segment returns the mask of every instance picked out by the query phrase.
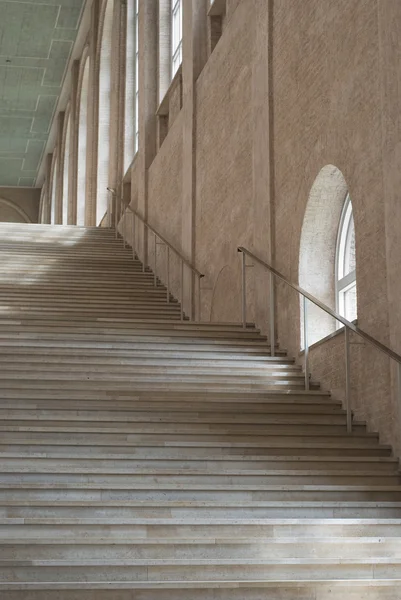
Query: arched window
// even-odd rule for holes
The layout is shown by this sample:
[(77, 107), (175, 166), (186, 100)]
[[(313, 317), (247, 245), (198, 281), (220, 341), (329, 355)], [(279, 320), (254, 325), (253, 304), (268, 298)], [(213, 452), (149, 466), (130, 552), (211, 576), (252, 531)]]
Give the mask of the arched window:
[(337, 240), (336, 257), (336, 296), (337, 310), (342, 316), (351, 321), (357, 318), (357, 297), (356, 274), (355, 232), (352, 204), (348, 194), (344, 205), (340, 221)]
[(124, 173), (128, 169), (138, 148), (138, 86), (139, 76), (138, 54), (139, 50), (138, 41), (138, 4), (139, 0), (135, 0), (127, 3), (126, 67), (125, 90), (125, 102), (124, 153)]
[(108, 200), (108, 196), (107, 187), (109, 183), (110, 136), (111, 108), (111, 68), (112, 46), (113, 18), (113, 0), (107, 0), (103, 26), (100, 54), (99, 77), (99, 115), (98, 138), (97, 192), (96, 225), (101, 222), (107, 210)]
[(68, 203), (69, 189), (69, 166), (70, 144), (70, 118), (68, 117), (66, 128), (64, 151), (63, 178), (63, 190), (62, 213), (62, 224), (68, 224), (68, 209), (69, 201)]
[(85, 64), (81, 87), (80, 97), (79, 114), (78, 149), (78, 163), (77, 186), (77, 219), (76, 224), (80, 226), (85, 226), (86, 188), (86, 166), (87, 144), (87, 128), (88, 106), (89, 67), (89, 58), (87, 58)]
[(53, 171), (52, 183), (51, 202), (51, 224), (55, 224), (55, 219), (56, 197), (57, 184), (58, 170), (58, 161), (56, 157), (54, 164)]
[(171, 17), (171, 40), (172, 44), (171, 67), (171, 76), (174, 77), (182, 62), (182, 0), (172, 0), (171, 7), (172, 12)]
[[(349, 200), (347, 183), (341, 171), (335, 165), (326, 165), (320, 172), (313, 183), (305, 210), (300, 243), (299, 270), (299, 284), (318, 299), (347, 318), (353, 320), (357, 314), (352, 308), (352, 302), (356, 307), (355, 264), (355, 240), (351, 204)], [(336, 320), (313, 304), (308, 301), (308, 340), (311, 345), (335, 332), (339, 326)], [(301, 299), (300, 311), (301, 317), (300, 329), (301, 337), (301, 348), (303, 343), (303, 303)]]

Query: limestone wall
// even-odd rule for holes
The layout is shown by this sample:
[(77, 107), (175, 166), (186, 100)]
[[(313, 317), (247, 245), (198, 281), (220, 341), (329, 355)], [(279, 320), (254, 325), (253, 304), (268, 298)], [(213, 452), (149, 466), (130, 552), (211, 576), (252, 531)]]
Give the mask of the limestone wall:
[(0, 221), (5, 222), (25, 222), (38, 223), (40, 196), (40, 190), (29, 188), (14, 188), (0, 187)]
[[(167, 74), (159, 72), (167, 58), (160, 55), (169, 47), (159, 40), (159, 0), (148, 0), (139, 6), (139, 150), (128, 178), (132, 204), (206, 276), (202, 281), (202, 319), (237, 322), (241, 316), (241, 279), (239, 245), (248, 247), (264, 260), (269, 261), (293, 281), (298, 283), (302, 226), (311, 189), (322, 167), (333, 165), (343, 173), (351, 198), (355, 217), (359, 327), (401, 353), (401, 282), (400, 269), (401, 243), (401, 66), (401, 4), (390, 0), (302, 0), (227, 0), (222, 35), (216, 45), (210, 43), (211, 27), (207, 27), (208, 0), (184, 1), (182, 85), (172, 124), (167, 129), (159, 92)], [(352, 342), (353, 406), (358, 417), (367, 419), (371, 428), (380, 431), (382, 441), (398, 443), (398, 417), (393, 374), (386, 359), (353, 338)], [(88, 38), (91, 68), (88, 134), (87, 203), (92, 216), (96, 199), (97, 105), (98, 73), (95, 68), (100, 42), (98, 32), (106, 0), (93, 0)], [(338, 398), (344, 398), (343, 336), (341, 332), (311, 349), (311, 374)], [(278, 284), (276, 288), (277, 341), (300, 361), (300, 307), (298, 295)], [(264, 271), (255, 266), (247, 272), (247, 317), (267, 332), (269, 280)], [(124, 69), (119, 69), (109, 138), (115, 141), (124, 129), (118, 96), (124, 87)], [(183, 294), (186, 313), (194, 315), (197, 307), (192, 281), (185, 277)], [(109, 185), (120, 190), (121, 142), (116, 145)], [(141, 237), (138, 250), (153, 264), (153, 244)], [(176, 266), (172, 268), (173, 292), (180, 297), (180, 273)], [(47, 158), (49, 195), (52, 156)], [(158, 262), (163, 261), (164, 248), (158, 247)], [(124, 16), (116, 11), (120, 28)]]

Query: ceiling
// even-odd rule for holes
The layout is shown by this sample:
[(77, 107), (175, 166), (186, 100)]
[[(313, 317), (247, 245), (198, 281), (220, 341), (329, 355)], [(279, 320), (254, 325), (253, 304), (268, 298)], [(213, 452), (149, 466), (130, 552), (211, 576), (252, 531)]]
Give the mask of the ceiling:
[(0, 186), (17, 186), (30, 187), (34, 186), (60, 92), (69, 57), (76, 37), (82, 11), (84, 0), (0, 0)]

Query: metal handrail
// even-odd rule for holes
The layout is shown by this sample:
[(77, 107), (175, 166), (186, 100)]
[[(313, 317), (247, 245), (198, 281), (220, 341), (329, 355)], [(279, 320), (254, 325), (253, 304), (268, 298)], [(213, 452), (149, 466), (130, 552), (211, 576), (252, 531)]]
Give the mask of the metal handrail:
[[(165, 245), (167, 254), (166, 259), (166, 287), (167, 303), (170, 303), (170, 250), (175, 254), (179, 261), (181, 266), (180, 270), (181, 274), (181, 297), (180, 301), (181, 309), (181, 320), (185, 319), (183, 306), (184, 298), (184, 266), (188, 267), (197, 280), (198, 306), (198, 321), (201, 322), (201, 279), (205, 276), (197, 269), (163, 236), (153, 227), (134, 209), (127, 203), (123, 203), (123, 198), (119, 197), (119, 216), (117, 213), (117, 194), (115, 190), (109, 187), (107, 188), (115, 202), (110, 202), (108, 207), (109, 221), (109, 226), (112, 227), (113, 219), (116, 236), (118, 235), (118, 225), (127, 209), (131, 213), (132, 217), (132, 248), (134, 259), (136, 254), (135, 242), (136, 240), (136, 219), (138, 219), (142, 224), (154, 237), (154, 263), (153, 267), (154, 277), (154, 285), (157, 286), (157, 244)], [(122, 223), (121, 232), (125, 246), (128, 238), (126, 218)], [(147, 266), (147, 250), (142, 261), (144, 271)]]
[(153, 234), (157, 236), (162, 243), (171, 249), (184, 264), (189, 267), (196, 276), (202, 278), (204, 277), (204, 274), (194, 267), (183, 255), (154, 228), (135, 210), (129, 205), (125, 203), (124, 207), (134, 214)]
[(347, 425), (348, 431), (352, 431), (352, 417), (350, 397), (351, 390), (350, 383), (350, 375), (349, 332), (351, 331), (359, 336), (398, 364), (398, 391), (401, 399), (401, 356), (390, 348), (358, 327), (353, 323), (349, 321), (298, 285), (290, 281), (281, 273), (269, 264), (244, 247), (237, 247), (238, 252), (242, 253), (242, 316), (243, 326), (246, 327), (246, 268), (254, 265), (246, 265), (246, 257), (248, 257), (270, 272), (270, 344), (272, 356), (274, 356), (275, 350), (275, 294), (273, 280), (274, 276), (296, 291), (303, 297), (304, 329), (305, 388), (309, 390), (309, 379), (308, 356), (309, 352), (308, 333), (308, 324), (307, 301), (315, 305), (345, 326), (345, 355), (346, 377), (346, 393)]

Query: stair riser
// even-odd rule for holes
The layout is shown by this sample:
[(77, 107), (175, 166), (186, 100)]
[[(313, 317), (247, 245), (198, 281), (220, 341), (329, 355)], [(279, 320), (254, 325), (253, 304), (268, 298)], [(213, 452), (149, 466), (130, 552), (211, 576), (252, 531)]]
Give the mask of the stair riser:
[(346, 420), (343, 415), (327, 415), (317, 416), (312, 414), (300, 415), (265, 415), (261, 414), (236, 416), (236, 415), (213, 413), (196, 413), (184, 412), (160, 413), (154, 412), (144, 413), (126, 412), (122, 411), (108, 415), (104, 412), (89, 411), (83, 414), (75, 415), (67, 410), (63, 411), (37, 410), (37, 415), (34, 410), (22, 409), (16, 411), (0, 409), (0, 421), (6, 426), (10, 421), (15, 424), (19, 421), (23, 425), (28, 421), (44, 423), (51, 421), (59, 426), (60, 422), (72, 424), (76, 423), (85, 425), (85, 423), (95, 426), (106, 423), (113, 427), (120, 423), (177, 423), (216, 424), (251, 424), (259, 427), (263, 424), (293, 425), (318, 425), (327, 426), (336, 425), (345, 426)]
[[(272, 508), (263, 506), (259, 508), (243, 507), (239, 504), (237, 508), (230, 505), (203, 508), (198, 506), (179, 509), (155, 508), (146, 505), (133, 508), (126, 508), (119, 506), (112, 508), (103, 507), (95, 508), (93, 504), (86, 508), (78, 507), (80, 506), (47, 508), (37, 507), (25, 508), (0, 507), (0, 519), (12, 518), (73, 519), (104, 519), (115, 520), (122, 519), (147, 518), (206, 519), (222, 519), (226, 518), (239, 519), (276, 519), (280, 518), (293, 519), (312, 519), (316, 518), (335, 519), (374, 519), (378, 517), (382, 519), (401, 519), (401, 507), (387, 508), (381, 506), (365, 507), (362, 500), (359, 507), (327, 507), (321, 506), (303, 507), (301, 502), (298, 507), (277, 506)], [(53, 539), (54, 544), (58, 541)]]
[(294, 501), (298, 502), (307, 501), (336, 501), (341, 502), (345, 501), (370, 502), (376, 501), (387, 502), (401, 502), (401, 491), (376, 491), (372, 488), (361, 491), (352, 488), (339, 490), (321, 489), (321, 484), (313, 489), (298, 490), (294, 488), (287, 490), (247, 491), (239, 489), (234, 489), (219, 491), (196, 489), (180, 490), (156, 489), (142, 490), (135, 489), (125, 490), (108, 490), (104, 485), (101, 490), (91, 489), (79, 489), (67, 488), (64, 483), (60, 490), (54, 489), (43, 489), (31, 490), (19, 487), (14, 489), (8, 485), (6, 490), (0, 488), (0, 501), (19, 501), (23, 500), (27, 502), (42, 501), (124, 501), (180, 501), (184, 502), (196, 501), (230, 502), (253, 501), (274, 501), (279, 502)]
[[(134, 592), (136, 600), (171, 600), (173, 595), (174, 600), (245, 600), (281, 600), (344, 600), (344, 593), (349, 600), (399, 600), (399, 591), (400, 581), (377, 582), (372, 578), (361, 582), (339, 582), (288, 581), (282, 582), (276, 581), (240, 582), (209, 582), (205, 583), (187, 582), (129, 583), (82, 583), (84, 582), (57, 584), (0, 584), (2, 600), (132, 600)], [(29, 589), (29, 598), (26, 597)]]
[(165, 560), (193, 560), (208, 561), (233, 559), (238, 560), (270, 560), (313, 559), (317, 557), (321, 559), (343, 560), (381, 557), (391, 559), (401, 559), (401, 539), (372, 540), (368, 538), (363, 542), (350, 539), (335, 538), (327, 541), (283, 543), (276, 540), (259, 541), (250, 539), (247, 543), (227, 543), (223, 541), (216, 543), (212, 539), (209, 543), (196, 540), (192, 543), (186, 544), (174, 539), (167, 544), (142, 540), (134, 545), (128, 544), (119, 545), (95, 544), (86, 545), (80, 544), (63, 545), (51, 544), (47, 546), (38, 544), (24, 545), (0, 545), (0, 561), (70, 561), (75, 564), (77, 557), (84, 562), (96, 561)]
[(199, 460), (147, 459), (139, 460), (134, 458), (130, 460), (116, 458), (104, 459), (100, 458), (96, 460), (88, 458), (86, 454), (81, 458), (64, 460), (60, 458), (35, 458), (27, 454), (18, 458), (8, 458), (0, 455), (1, 468), (2, 472), (22, 471), (20, 470), (31, 471), (35, 470), (39, 472), (48, 471), (73, 472), (74, 469), (83, 472), (98, 472), (102, 469), (106, 472), (118, 472), (124, 469), (129, 470), (181, 470), (185, 469), (192, 470), (207, 470), (212, 473), (221, 473), (225, 470), (298, 470), (331, 470), (360, 472), (361, 468), (365, 471), (373, 470), (379, 471), (384, 475), (393, 474), (398, 476), (398, 465), (396, 461), (387, 463), (375, 462), (363, 462), (359, 459), (352, 462), (326, 460), (298, 460), (294, 458), (287, 460), (276, 458), (268, 461), (264, 460), (248, 460), (244, 457), (240, 460), (227, 460), (215, 458), (208, 460)]
[(227, 446), (210, 443), (202, 447), (200, 443), (198, 447), (184, 443), (176, 448), (167, 446), (163, 443), (154, 446), (128, 443), (120, 446), (112, 443), (105, 445), (100, 441), (90, 444), (74, 445), (74, 441), (70, 441), (65, 445), (60, 441), (53, 440), (53, 445), (45, 445), (42, 440), (33, 441), (21, 440), (14, 443), (8, 443), (0, 438), (0, 452), (13, 452), (48, 453), (55, 452), (69, 455), (74, 454), (78, 456), (83, 454), (97, 456), (101, 453), (115, 453), (119, 455), (129, 453), (134, 457), (142, 457), (160, 456), (161, 449), (165, 458), (195, 457), (204, 457), (215, 456), (217, 452), (224, 456), (229, 456), (233, 457), (255, 455), (262, 457), (267, 457), (280, 455), (285, 457), (312, 456), (318, 454), (323, 457), (351, 457), (357, 458), (362, 457), (390, 457), (391, 450), (384, 448), (379, 448), (375, 445), (370, 447), (359, 446), (344, 448), (339, 444), (332, 447), (322, 444), (298, 445), (289, 443), (286, 447), (274, 445), (262, 447), (255, 447), (249, 448), (245, 445), (236, 447)]
[(83, 484), (87, 483), (99, 485), (122, 485), (143, 486), (155, 484), (160, 485), (174, 485), (178, 486), (197, 485), (215, 485), (254, 486), (259, 487), (268, 485), (348, 485), (395, 486), (401, 484), (398, 476), (389, 474), (377, 475), (371, 474), (361, 475), (357, 473), (347, 475), (319, 474), (292, 475), (284, 472), (280, 475), (226, 475), (222, 473), (216, 474), (212, 473), (205, 475), (182, 475), (172, 472), (165, 475), (160, 474), (148, 475), (141, 474), (135, 475), (127, 473), (122, 475), (114, 474), (85, 474), (65, 473), (61, 472), (54, 473), (37, 473), (10, 473), (0, 472), (0, 484), (31, 483), (47, 484), (50, 478), (52, 483), (59, 485), (65, 484)]
[(146, 582), (153, 581), (173, 582), (182, 580), (187, 581), (230, 581), (234, 580), (247, 581), (260, 580), (283, 581), (319, 579), (327, 581), (349, 579), (386, 579), (390, 578), (401, 579), (401, 567), (397, 565), (366, 565), (362, 564), (350, 565), (327, 565), (323, 566), (301, 565), (302, 566), (278, 564), (263, 566), (254, 565), (239, 566), (197, 565), (185, 567), (166, 566), (114, 567), (109, 568), (102, 566), (97, 568), (85, 566), (72, 568), (64, 567), (28, 567), (7, 569), (0, 567), (0, 579), (39, 582), (78, 582), (102, 581), (106, 583), (111, 581), (120, 582), (142, 581)]

